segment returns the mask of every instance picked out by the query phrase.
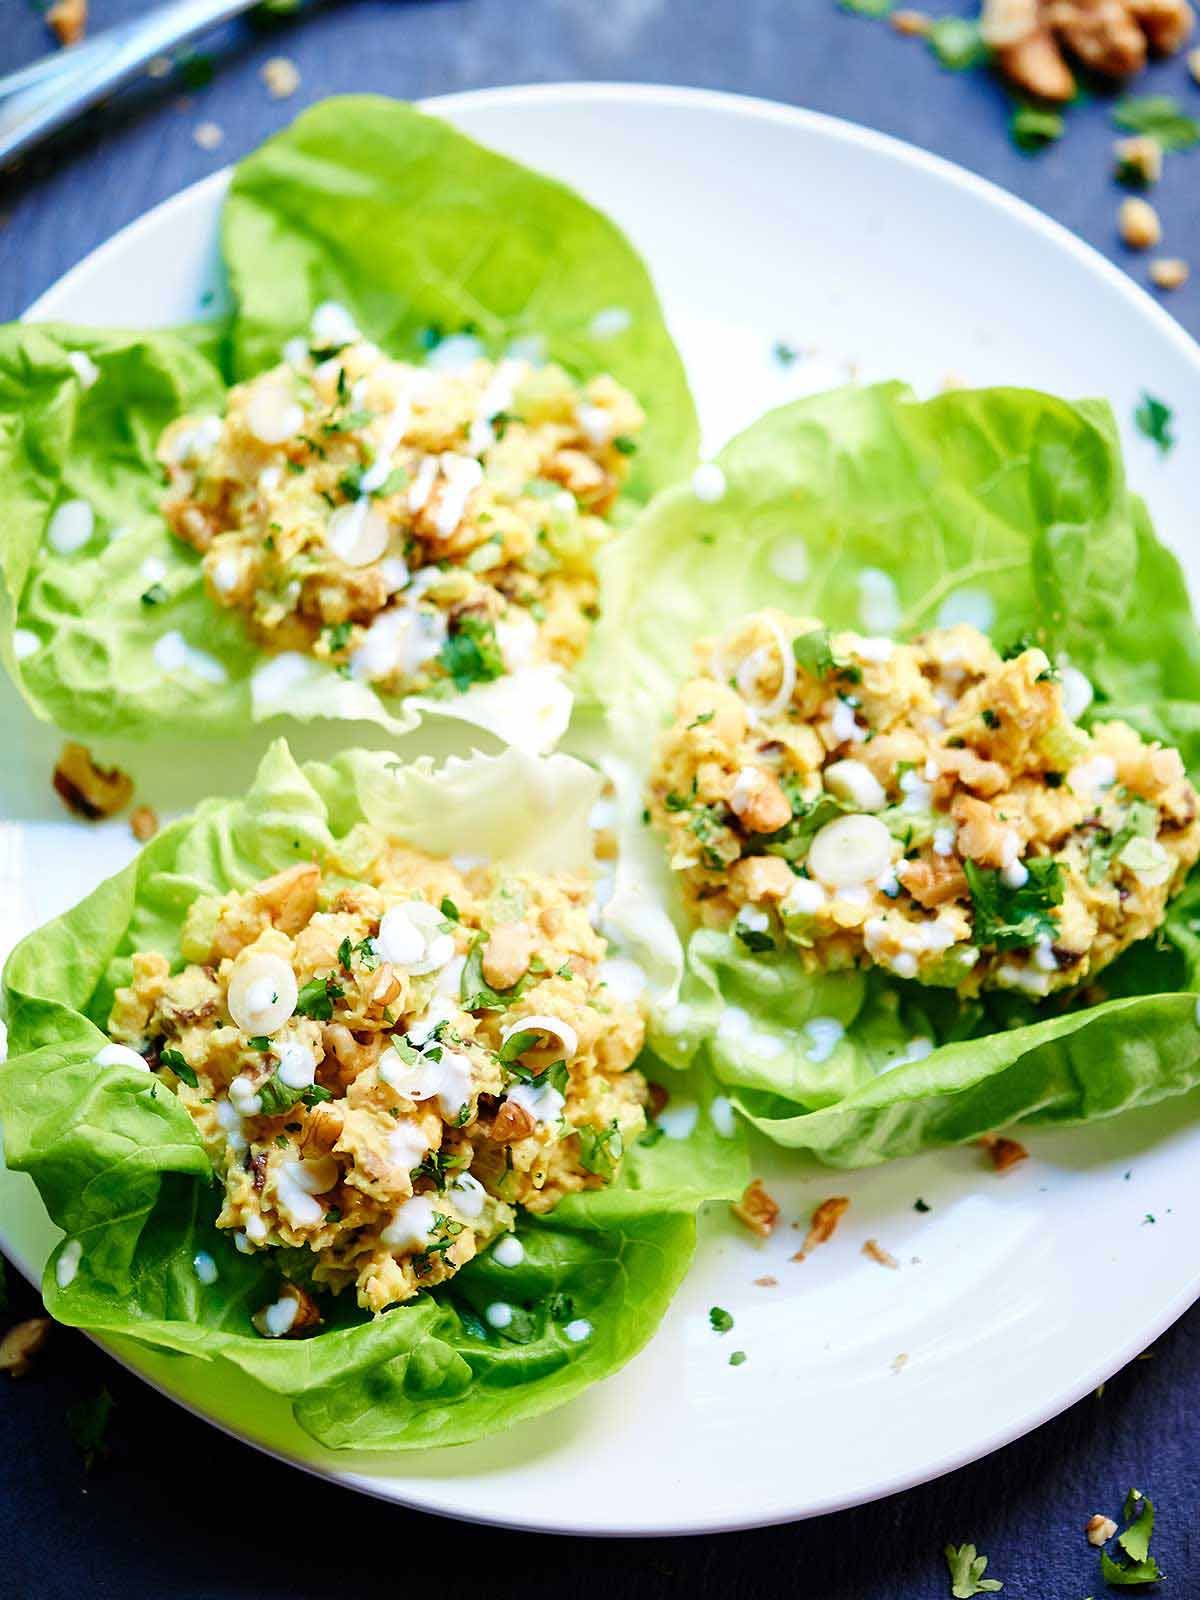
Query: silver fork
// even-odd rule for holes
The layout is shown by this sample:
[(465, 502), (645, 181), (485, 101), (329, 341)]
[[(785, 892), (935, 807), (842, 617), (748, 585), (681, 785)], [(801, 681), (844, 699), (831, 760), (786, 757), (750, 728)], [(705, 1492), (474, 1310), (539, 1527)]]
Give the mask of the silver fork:
[(0, 80), (0, 166), (37, 141), (55, 131), (137, 74), (153, 58), (167, 53), (202, 32), (252, 8), (257, 0), (172, 0), (142, 16), (113, 27), (80, 44), (56, 52)]

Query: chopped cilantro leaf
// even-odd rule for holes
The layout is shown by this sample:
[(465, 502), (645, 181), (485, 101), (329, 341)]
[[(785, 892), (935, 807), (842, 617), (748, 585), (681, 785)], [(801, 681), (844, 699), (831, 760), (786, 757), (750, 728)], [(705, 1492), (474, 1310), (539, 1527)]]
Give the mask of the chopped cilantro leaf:
[(799, 353), (795, 347), (781, 340), (777, 340), (773, 345), (772, 350), (773, 359), (781, 366), (789, 367), (797, 360)]
[(612, 439), (613, 448), (619, 453), (626, 456), (631, 456), (636, 453), (638, 447), (636, 441), (627, 435), (619, 435)]
[(1012, 109), (1009, 125), (1010, 137), (1017, 148), (1027, 153), (1037, 152), (1062, 137), (1064, 130), (1064, 119), (1060, 113), (1038, 105), (1015, 103)]
[(338, 654), (343, 652), (348, 648), (352, 633), (352, 624), (348, 621), (343, 621), (330, 625), (323, 629), (323, 638), (331, 654)]
[(1156, 444), (1161, 455), (1166, 456), (1173, 447), (1176, 441), (1171, 425), (1173, 418), (1172, 408), (1143, 390), (1140, 402), (1134, 412), (1134, 421), (1140, 432)]
[(755, 954), (774, 952), (776, 948), (775, 939), (767, 932), (749, 927), (738, 921), (734, 926), (735, 935), (748, 951)]
[(140, 596), (141, 604), (148, 607), (152, 607), (165, 603), (168, 598), (168, 592), (162, 583), (157, 582), (150, 585)]
[(1056, 938), (1058, 925), (1049, 910), (1063, 902), (1064, 887), (1061, 868), (1055, 858), (1033, 857), (1025, 863), (1029, 876), (1020, 888), (1008, 887), (997, 870), (984, 868), (969, 859), (964, 865), (974, 908), (974, 940), (979, 945), (1003, 950), (1029, 947), (1042, 938)]
[(687, 725), (687, 731), (707, 724), (711, 722), (715, 715), (715, 711), (710, 710), (697, 716), (692, 722)]
[(332, 976), (313, 978), (300, 989), (296, 1005), (297, 1012), (314, 1020), (327, 1021), (332, 1019), (334, 1002), (343, 997), (344, 991)]
[(927, 1213), (931, 1211), (932, 1207), (923, 1198), (918, 1197), (914, 1203), (913, 1209), (920, 1213)]
[(1133, 1562), (1145, 1561), (1149, 1553), (1149, 1542), (1154, 1530), (1155, 1514), (1154, 1504), (1135, 1488), (1130, 1488), (1124, 1503), (1122, 1517), (1127, 1526), (1118, 1536), (1117, 1542)]
[(709, 1320), (711, 1328), (719, 1334), (727, 1334), (734, 1326), (734, 1318), (727, 1310), (713, 1305), (709, 1312)]
[(449, 922), (456, 923), (460, 922), (460, 914), (457, 905), (448, 895), (441, 899), (440, 909), (443, 916)]
[(838, 0), (839, 8), (852, 14), (874, 19), (886, 17), (892, 9), (893, 0)]
[(745, 1363), (747, 1356), (745, 1351), (740, 1350), (732, 1352), (729, 1359), (729, 1365), (733, 1367), (737, 1367)]
[(587, 1125), (576, 1128), (579, 1144), (581, 1165), (589, 1172), (606, 1179), (612, 1178), (624, 1151), (623, 1137), (617, 1120), (615, 1116), (603, 1131)]
[(987, 62), (990, 58), (990, 50), (982, 38), (979, 21), (955, 16), (945, 16), (934, 19), (926, 36), (930, 48), (941, 66), (951, 71), (965, 71)]
[(198, 1087), (198, 1081), (196, 1073), (178, 1050), (168, 1049), (161, 1052), (159, 1058), (161, 1064), (169, 1068), (179, 1080), (194, 1089)]
[(474, 683), (492, 681), (504, 675), (504, 665), (492, 622), (484, 619), (469, 616), (461, 619), (442, 646), (440, 659), (458, 691), (463, 692)]
[(974, 1544), (964, 1544), (958, 1547), (948, 1544), (943, 1552), (949, 1569), (951, 1584), (951, 1593), (955, 1600), (971, 1600), (979, 1594), (999, 1591), (1004, 1587), (1000, 1580), (983, 1576), (988, 1564), (988, 1558), (978, 1554)]
[(1200, 143), (1200, 121), (1184, 113), (1178, 102), (1173, 97), (1165, 95), (1127, 96), (1118, 101), (1113, 110), (1113, 121), (1116, 126), (1129, 132), (1151, 136), (1167, 151), (1178, 151), (1191, 148)]
[(250, 1036), (247, 1041), (248, 1048), (264, 1054), (271, 1049), (272, 1041), (268, 1036)]

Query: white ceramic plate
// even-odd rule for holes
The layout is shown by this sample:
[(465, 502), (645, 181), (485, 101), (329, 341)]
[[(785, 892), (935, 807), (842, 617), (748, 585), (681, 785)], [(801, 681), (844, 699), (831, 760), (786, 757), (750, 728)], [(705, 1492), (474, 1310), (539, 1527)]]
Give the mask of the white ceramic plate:
[[(473, 1447), (388, 1459), (323, 1452), (295, 1427), (285, 1404), (225, 1369), (116, 1344), (113, 1351), (170, 1394), (234, 1433), (339, 1482), (406, 1504), (481, 1521), (580, 1533), (697, 1532), (767, 1524), (845, 1507), (917, 1483), (985, 1454), (1055, 1414), (1132, 1358), (1200, 1294), (1199, 1096), (1092, 1128), (1030, 1138), (1034, 1158), (1000, 1179), (968, 1148), (845, 1176), (756, 1150), (756, 1165), (793, 1220), (830, 1193), (850, 1194), (853, 1204), (836, 1238), (802, 1266), (789, 1262), (799, 1237), (786, 1226), (759, 1248), (722, 1214), (707, 1218), (698, 1262), (653, 1344), (621, 1374), (543, 1421)], [(849, 378), (903, 377), (929, 392), (949, 378), (1109, 396), (1126, 428), (1131, 474), (1199, 585), (1188, 514), (1200, 462), (1200, 353), (1172, 320), (1114, 267), (1036, 212), (958, 169), (867, 130), (775, 105), (694, 91), (583, 86), (495, 91), (440, 100), (433, 107), (477, 138), (568, 180), (620, 220), (651, 262), (695, 383), (710, 448), (772, 403)], [(0, 728), (10, 756), (0, 777), (0, 815), (20, 819), (0, 840), (0, 891), (5, 941), (64, 908), (132, 852), (124, 824), (86, 831), (60, 819), (47, 784), (57, 737), (34, 724), (7, 687), (0, 695)], [(215, 226), (225, 179), (219, 174), (147, 215), (65, 277), (30, 314), (104, 323), (166, 323), (193, 318), (216, 281)], [(259, 741), (240, 747), (141, 751), (126, 758), (148, 798), (168, 810), (213, 788), (234, 789), (251, 771)], [(0, 1243), (33, 1273), (56, 1236), (26, 1178), (0, 1173)], [(1180, 445), (1164, 463), (1130, 425), (1143, 386), (1175, 406)], [(876, 1237), (902, 1264), (889, 1272), (859, 1253), (864, 1239)], [(816, 352), (786, 368), (771, 359), (775, 340)], [(714, 1335), (706, 1314), (715, 1303), (734, 1313), (734, 1332)], [(296, 739), (304, 754), (321, 748), (320, 734)]]

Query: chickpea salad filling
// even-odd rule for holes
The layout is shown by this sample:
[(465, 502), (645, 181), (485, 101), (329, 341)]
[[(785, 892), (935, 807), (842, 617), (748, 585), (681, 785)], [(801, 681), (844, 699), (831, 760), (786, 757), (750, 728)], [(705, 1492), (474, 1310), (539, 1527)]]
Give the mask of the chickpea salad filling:
[[(336, 857), (290, 867), (246, 891), (199, 898), (191, 907), (182, 934), (183, 967), (152, 950), (134, 954), (132, 984), (117, 991), (107, 1028), (116, 1054), (132, 1052), (172, 1087), (194, 1121), (224, 1192), (218, 1225), (244, 1254), (290, 1247), (291, 1277), (279, 1302), (256, 1313), (255, 1326), (266, 1337), (312, 1333), (321, 1319), (308, 1290), (354, 1290), (360, 1307), (378, 1313), (450, 1278), (491, 1243), (511, 1236), (522, 1211), (545, 1215), (567, 1195), (605, 1187), (619, 1175), (625, 1146), (646, 1128), (647, 1084), (633, 1065), (643, 1042), (642, 1016), (605, 984), (605, 943), (591, 923), (592, 885), (586, 874), (507, 873), (490, 866), (445, 860), (381, 839), (369, 867), (354, 873)], [(519, 1260), (516, 1238), (496, 1249)]]
[(1023, 642), (1001, 655), (979, 629), (965, 623), (929, 632), (909, 643), (825, 629), (819, 622), (763, 609), (696, 646), (697, 672), (680, 689), (673, 722), (660, 740), (649, 786), (648, 817), (662, 833), (689, 910), (702, 926), (730, 930), (750, 953), (792, 949), (811, 973), (875, 965), (898, 977), (972, 996), (984, 989), (1011, 989), (1035, 998), (1082, 983), (1163, 924), (1169, 902), (1200, 855), (1200, 807), (1178, 751), (1145, 740), (1122, 720), (1078, 722), (1093, 700), (1092, 686), (1080, 671)]
[(316, 309), (308, 336), (289, 341), (280, 364), (229, 391), (226, 413), (180, 416), (162, 434), (157, 453), (169, 480), (163, 511), (174, 535), (201, 553), (208, 597), (243, 616), (255, 642), (268, 652), (307, 654), (392, 697), (420, 693), (450, 695), (536, 666), (570, 670), (583, 654), (597, 607), (596, 553), (612, 533), (611, 518), (645, 419), (634, 396), (608, 375), (577, 383), (561, 366), (513, 356), (490, 362), (470, 337), (446, 339), (423, 367), (392, 359), (359, 332), (346, 308), (329, 301)]

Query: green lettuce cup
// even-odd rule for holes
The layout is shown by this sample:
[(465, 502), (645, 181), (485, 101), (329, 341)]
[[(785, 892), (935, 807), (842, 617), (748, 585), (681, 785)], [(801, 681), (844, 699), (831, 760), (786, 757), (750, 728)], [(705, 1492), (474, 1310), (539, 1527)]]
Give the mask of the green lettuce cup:
[(1117, 719), (1178, 749), (1193, 780), (1200, 769), (1200, 645), (1180, 570), (1127, 486), (1114, 423), (1106, 406), (1013, 389), (955, 392), (921, 403), (899, 384), (831, 392), (770, 413), (738, 437), (693, 479), (660, 495), (639, 521), (635, 538), (608, 552), (595, 659), (619, 759), (624, 854), (609, 919), (654, 981), (653, 1047), (676, 1066), (708, 1062), (744, 1116), (774, 1140), (843, 1167), (870, 1164), (1011, 1125), (1085, 1122), (1187, 1090), (1200, 1081), (1197, 876), (1188, 879), (1156, 936), (1131, 946), (1089, 989), (1047, 997), (987, 991), (972, 1000), (870, 968), (808, 974), (790, 945), (691, 924), (644, 804), (654, 736), (672, 714), (679, 685), (692, 674), (692, 644), (765, 607), (864, 634), (912, 638), (930, 629), (970, 621), (1003, 650), (1026, 638), (1088, 678), (1095, 697), (1082, 722)]
[[(564, 755), (541, 760), (511, 750), (500, 756), (396, 768), (384, 756), (357, 752), (300, 768), (281, 741), (272, 747), (245, 798), (207, 801), (159, 834), (129, 867), (15, 949), (4, 976), (10, 1055), (0, 1072), (6, 1162), (32, 1176), (50, 1215), (66, 1235), (45, 1269), (44, 1294), (51, 1315), (68, 1324), (235, 1366), (291, 1400), (300, 1425), (329, 1447), (397, 1451), (469, 1441), (548, 1411), (621, 1366), (651, 1337), (692, 1257), (698, 1209), (707, 1201), (736, 1197), (747, 1179), (744, 1150), (721, 1110), (708, 1114), (715, 1093), (703, 1071), (669, 1092), (691, 1114), (631, 1143), (616, 1183), (570, 1195), (545, 1215), (520, 1214), (517, 1252), (479, 1254), (444, 1284), (373, 1316), (356, 1309), (353, 1294), (320, 1295), (323, 1324), (307, 1339), (261, 1338), (251, 1316), (276, 1297), (280, 1278), (274, 1250), (245, 1254), (215, 1222), (222, 1200), (195, 1123), (170, 1084), (110, 1047), (104, 1030), (117, 989), (128, 983), (133, 951), (159, 952), (178, 969), (186, 913), (200, 897), (246, 888), (299, 862), (321, 861), (364, 825), (434, 856), (467, 849), (518, 872), (586, 869), (593, 844), (588, 818), (599, 788), (594, 771)], [(497, 1329), (485, 1316), (498, 1299), (514, 1308), (509, 1325)]]
[[(217, 738), (278, 718), (361, 720), (404, 734), (424, 715), (457, 717), (530, 749), (552, 747), (570, 715), (571, 689), (561, 678), (532, 686), (542, 711), (530, 716), (531, 692), (508, 671), (444, 696), (384, 694), (340, 663), (291, 646), (272, 653), (256, 644), (241, 614), (206, 595), (200, 553), (170, 532), (160, 510), (166, 483), (157, 453), (164, 429), (180, 415), (207, 420), (222, 415), (230, 388), (282, 363), (286, 346), (321, 343), (313, 328), (351, 325), (392, 359), (416, 365), (512, 358), (564, 370), (578, 385), (608, 374), (638, 401), (647, 419), (629, 448), (627, 481), (608, 520), (617, 528), (635, 507), (692, 467), (698, 428), (686, 379), (644, 263), (615, 225), (568, 188), (476, 144), (440, 120), (395, 101), (361, 95), (314, 107), (236, 168), (222, 216), (222, 253), (233, 309), (222, 322), (170, 332), (11, 325), (0, 332), (0, 655), (34, 714), (74, 733)], [(453, 656), (455, 687), (465, 653)]]

